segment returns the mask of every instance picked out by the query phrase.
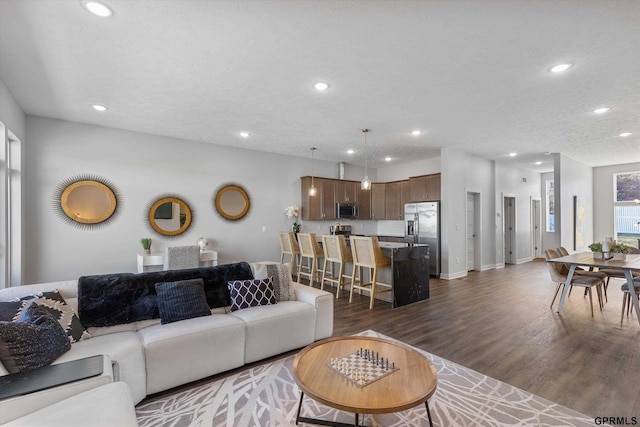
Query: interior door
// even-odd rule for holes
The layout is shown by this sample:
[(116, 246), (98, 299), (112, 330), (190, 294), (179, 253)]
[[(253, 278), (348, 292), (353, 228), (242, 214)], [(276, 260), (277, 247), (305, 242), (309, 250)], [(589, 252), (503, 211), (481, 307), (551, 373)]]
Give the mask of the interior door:
[(533, 246), (532, 250), (533, 258), (542, 258), (541, 239), (541, 200), (532, 199), (532, 232), (533, 234), (531, 239)]
[(475, 242), (476, 238), (475, 221), (475, 201), (473, 193), (467, 193), (466, 223), (467, 256), (466, 254), (467, 264), (467, 271), (471, 271), (475, 269)]
[(504, 200), (504, 259), (505, 264), (515, 264), (517, 259), (516, 254), (516, 236), (515, 217), (516, 219), (515, 210), (515, 197), (505, 197)]

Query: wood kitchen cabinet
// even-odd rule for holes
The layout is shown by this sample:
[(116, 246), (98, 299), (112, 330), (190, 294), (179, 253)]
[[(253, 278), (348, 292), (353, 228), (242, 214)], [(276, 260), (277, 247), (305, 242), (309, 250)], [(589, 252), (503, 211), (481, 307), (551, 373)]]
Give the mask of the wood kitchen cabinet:
[(358, 205), (359, 215), (358, 220), (367, 220), (371, 219), (372, 210), (371, 209), (371, 196), (372, 190), (362, 190), (360, 187), (360, 183), (357, 183), (358, 197)]
[(401, 186), (401, 182), (390, 182), (386, 183), (385, 200), (386, 209), (385, 214), (385, 219), (390, 220), (395, 220), (403, 218), (403, 210), (404, 206), (401, 206), (402, 201)]
[(371, 220), (384, 220), (386, 216), (386, 184), (382, 183), (372, 183), (371, 190), (369, 190), (371, 193)]
[(302, 220), (332, 220), (336, 219), (335, 204), (335, 181), (331, 179), (314, 178), (314, 184), (318, 193), (314, 196), (309, 196), (308, 191), (311, 186), (311, 177), (301, 177)]
[(440, 174), (433, 174), (424, 176), (412, 177), (409, 179), (410, 185), (411, 202), (432, 201), (440, 200), (441, 196), (441, 189), (440, 191), (441, 183)]
[(335, 183), (335, 203), (349, 203), (353, 204), (358, 202), (358, 191), (361, 183), (353, 181), (337, 180)]

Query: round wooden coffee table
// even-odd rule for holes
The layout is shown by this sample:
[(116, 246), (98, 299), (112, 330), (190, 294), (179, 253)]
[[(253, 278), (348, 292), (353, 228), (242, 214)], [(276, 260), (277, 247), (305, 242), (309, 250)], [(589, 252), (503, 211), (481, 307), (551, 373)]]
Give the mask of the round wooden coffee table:
[[(349, 424), (300, 417), (303, 399), (305, 394), (317, 401), (335, 409), (355, 413), (355, 426), (359, 425), (358, 414), (376, 414), (398, 412), (425, 403), (430, 426), (432, 422), (427, 400), (435, 393), (437, 382), (436, 369), (429, 359), (414, 349), (400, 343), (373, 337), (347, 336), (349, 337), (334, 337), (311, 344), (297, 354), (293, 363), (293, 377), (302, 391), (297, 414), (296, 421), (314, 424), (345, 426)], [(366, 385), (361, 386), (350, 380), (331, 366), (332, 359), (341, 358), (359, 352), (361, 348), (369, 350), (393, 364), (398, 369)]]

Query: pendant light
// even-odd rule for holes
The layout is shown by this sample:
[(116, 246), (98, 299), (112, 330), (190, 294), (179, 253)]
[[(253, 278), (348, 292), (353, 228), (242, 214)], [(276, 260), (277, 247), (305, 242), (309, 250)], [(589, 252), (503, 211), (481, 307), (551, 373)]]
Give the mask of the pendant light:
[(361, 189), (364, 190), (370, 190), (371, 188), (371, 181), (368, 177), (367, 173), (368, 163), (368, 157), (367, 138), (367, 134), (369, 131), (369, 129), (362, 129), (363, 134), (364, 132), (365, 140), (365, 166), (364, 177), (361, 182)]
[(317, 190), (314, 185), (314, 155), (316, 148), (317, 147), (312, 147), (310, 148), (312, 157), (311, 158), (311, 185), (308, 191), (308, 195), (311, 196), (316, 196), (317, 192)]

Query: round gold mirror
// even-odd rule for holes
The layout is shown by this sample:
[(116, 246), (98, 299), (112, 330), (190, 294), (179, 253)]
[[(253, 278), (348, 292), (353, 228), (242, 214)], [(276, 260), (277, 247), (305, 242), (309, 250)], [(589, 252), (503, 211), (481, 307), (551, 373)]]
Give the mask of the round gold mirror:
[(83, 175), (68, 179), (58, 185), (52, 197), (59, 216), (70, 224), (82, 228), (88, 228), (104, 225), (116, 217), (119, 200), (115, 186), (108, 181), (92, 175)]
[(81, 180), (73, 183), (65, 188), (62, 194), (60, 203), (65, 214), (74, 221), (87, 224), (94, 224), (102, 222), (110, 217), (114, 212), (116, 208), (116, 198), (114, 192), (108, 187), (100, 182), (88, 180)]
[(238, 220), (244, 217), (248, 212), (250, 205), (248, 194), (243, 188), (237, 185), (224, 185), (217, 193), (215, 199), (215, 207), (218, 213), (224, 218), (230, 220)]
[(187, 203), (180, 199), (175, 197), (163, 197), (152, 204), (148, 212), (148, 220), (153, 230), (162, 235), (167, 236), (176, 236), (186, 231), (192, 223), (192, 212)]

